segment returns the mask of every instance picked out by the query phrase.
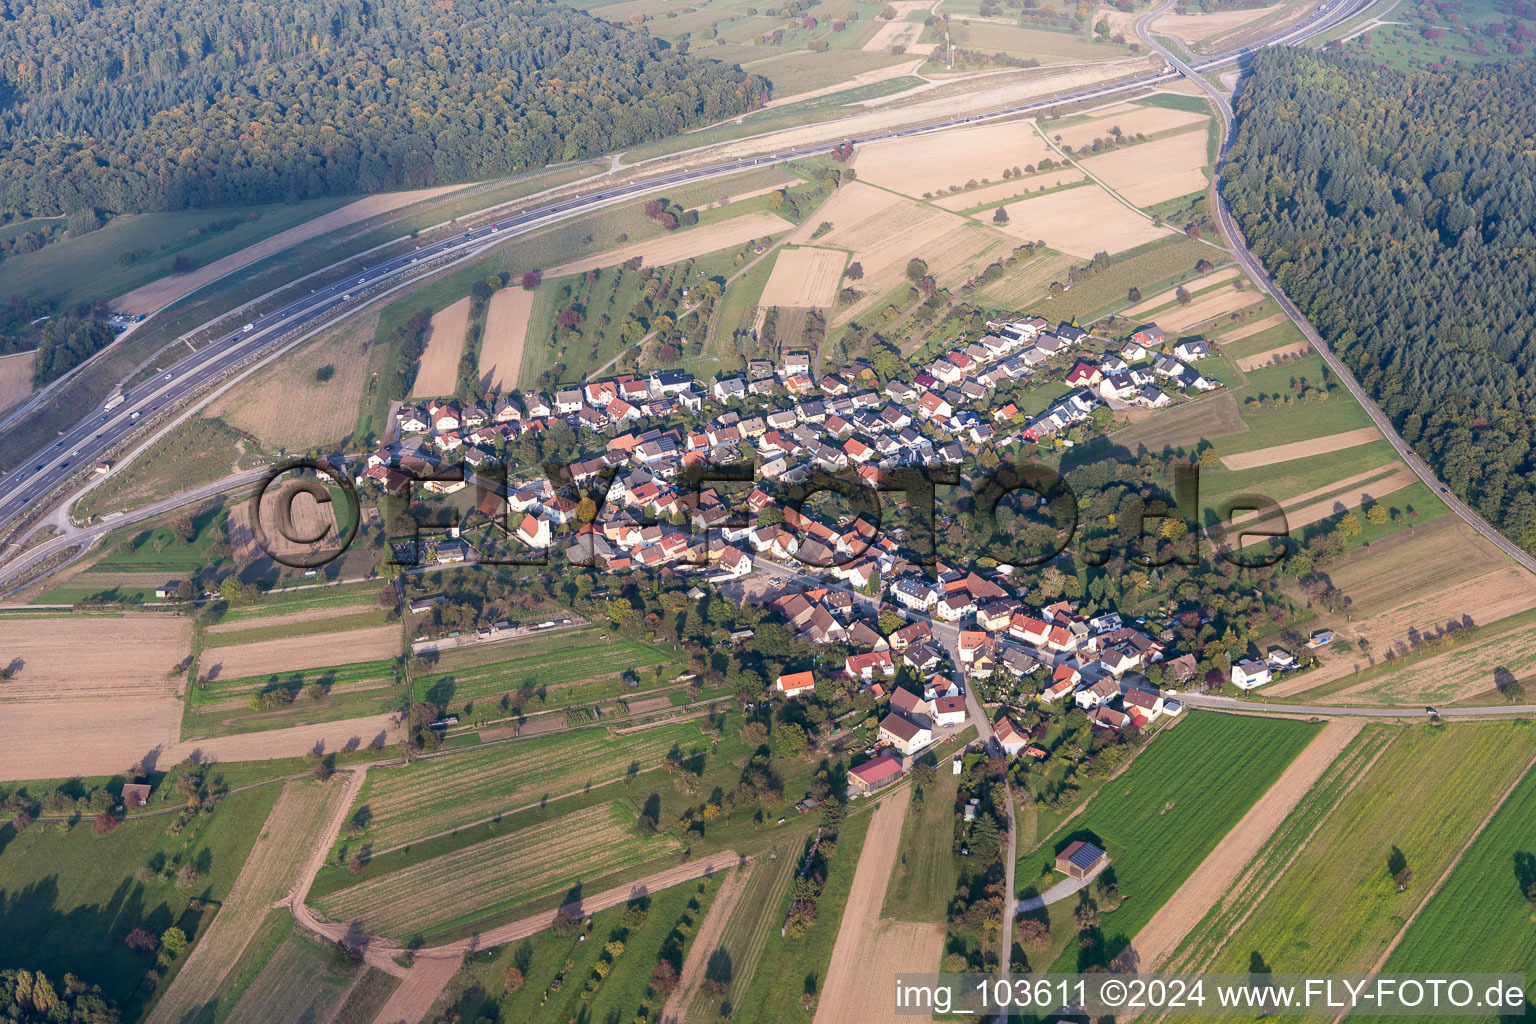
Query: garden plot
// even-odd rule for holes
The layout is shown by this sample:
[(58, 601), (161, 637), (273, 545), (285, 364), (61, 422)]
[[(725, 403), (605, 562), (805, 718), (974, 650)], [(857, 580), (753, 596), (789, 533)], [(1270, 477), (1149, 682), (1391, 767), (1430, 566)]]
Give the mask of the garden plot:
[(758, 304), (762, 306), (828, 307), (835, 301), (847, 256), (841, 251), (811, 247), (780, 249)]
[(927, 192), (945, 193), (951, 185), (964, 185), (969, 179), (1001, 181), (1004, 169), (1023, 168), (1055, 155), (1028, 123), (1021, 122), (948, 131), (939, 136), (922, 136), (876, 143), (858, 148), (854, 162), (859, 180), (917, 197)]
[(418, 398), (451, 395), (456, 390), (460, 357), (465, 339), (470, 312), (471, 300), (467, 295), (432, 316), (411, 397)]
[(1073, 256), (1090, 259), (1098, 252), (1118, 253), (1172, 235), (1172, 229), (1159, 226), (1125, 206), (1107, 191), (1095, 184), (1087, 184), (1009, 204), (1005, 208), (1010, 219), (1001, 229), (1025, 241), (1043, 240), (1047, 246)]
[(334, 921), (344, 921), (369, 933), (404, 937), (466, 917), (484, 916), (513, 906), (566, 891), (578, 880), (608, 875), (681, 850), (681, 843), (665, 833), (643, 838), (636, 831), (634, 810), (618, 801), (590, 807), (385, 874), (319, 899), (318, 908)]
[[(1100, 155), (1082, 158), (1082, 166), (1134, 205), (1146, 207), (1204, 190), (1210, 182), (1206, 174), (1208, 136), (1203, 127), (1156, 140), (1124, 146)], [(1182, 113), (1177, 111), (1160, 111), (1164, 113)]]

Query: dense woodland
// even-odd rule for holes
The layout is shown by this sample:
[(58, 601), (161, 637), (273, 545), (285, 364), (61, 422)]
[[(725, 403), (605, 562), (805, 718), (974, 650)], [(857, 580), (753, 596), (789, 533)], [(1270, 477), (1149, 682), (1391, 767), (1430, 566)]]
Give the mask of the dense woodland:
[(0, 210), (28, 215), (69, 213), (92, 208), (114, 212), (257, 203), (487, 179), (668, 136), (754, 108), (766, 100), (769, 82), (734, 68), (667, 50), (666, 44), (551, 2), (528, 0), (312, 0), (201, 4), (156, 0), (0, 0)]
[(1536, 284), (1536, 64), (1511, 62), (1411, 75), (1353, 59), (1296, 49), (1258, 53), (1238, 106), (1239, 126), (1223, 191), (1255, 254), (1325, 336), (1403, 433), (1455, 492), (1527, 550), (1536, 551), (1536, 463), (1530, 444), (1536, 425), (1531, 376), (1536, 367), (1536, 322), (1531, 316)]

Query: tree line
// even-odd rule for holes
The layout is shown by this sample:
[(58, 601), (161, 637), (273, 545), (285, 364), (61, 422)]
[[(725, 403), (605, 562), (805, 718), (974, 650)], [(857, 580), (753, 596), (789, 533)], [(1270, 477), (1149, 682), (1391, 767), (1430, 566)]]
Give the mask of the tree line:
[(31, 216), (252, 204), (495, 178), (661, 138), (756, 108), (768, 97), (769, 82), (735, 67), (689, 57), (661, 42), (546, 0), (461, 0), (450, 6), (398, 0), (307, 0), (200, 6), (163, 0), (112, 0), (89, 4), (65, 0), (6, 1), (0, 11), (0, 210)]
[(1410, 74), (1344, 56), (1275, 49), (1255, 55), (1252, 75), (1238, 102), (1238, 131), (1224, 179), (1224, 194), (1253, 251), (1329, 342), (1400, 431), (1457, 494), (1524, 549), (1536, 552), (1536, 463), (1529, 442), (1536, 428), (1531, 375), (1536, 366), (1536, 327), (1529, 314), (1536, 282), (1536, 162), (1528, 141), (1536, 132), (1536, 66), (1524, 61)]

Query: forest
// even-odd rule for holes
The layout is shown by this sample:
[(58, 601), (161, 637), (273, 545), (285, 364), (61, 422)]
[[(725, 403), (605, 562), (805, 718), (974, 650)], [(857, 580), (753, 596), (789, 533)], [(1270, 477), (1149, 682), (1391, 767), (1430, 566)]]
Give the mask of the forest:
[(1530, 448), (1536, 420), (1531, 379), (1536, 362), (1536, 324), (1531, 315), (1536, 282), (1536, 66), (1522, 60), (1410, 74), (1343, 56), (1277, 48), (1257, 54), (1238, 104), (1238, 131), (1224, 175), (1224, 197), (1256, 256), (1316, 326), (1402, 433), (1456, 494), (1526, 550), (1536, 551), (1536, 461)]
[(0, 0), (0, 212), (28, 216), (240, 205), (490, 179), (654, 140), (756, 108), (768, 97), (769, 82), (732, 66), (685, 56), (660, 41), (546, 0), (308, 0), (189, 4), (158, 0)]

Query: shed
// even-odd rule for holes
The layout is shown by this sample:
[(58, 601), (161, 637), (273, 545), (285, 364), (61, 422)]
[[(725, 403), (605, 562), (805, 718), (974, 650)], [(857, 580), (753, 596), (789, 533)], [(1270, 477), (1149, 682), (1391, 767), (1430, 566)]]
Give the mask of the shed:
[(1055, 869), (1073, 878), (1086, 879), (1107, 863), (1107, 852), (1091, 843), (1079, 840), (1072, 843), (1056, 856)]
[(121, 796), (122, 804), (126, 809), (133, 809), (147, 805), (151, 790), (151, 786), (147, 784), (137, 783), (124, 784)]

